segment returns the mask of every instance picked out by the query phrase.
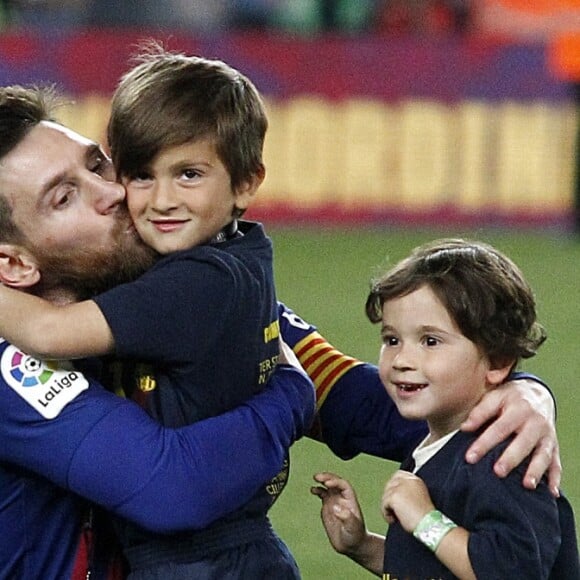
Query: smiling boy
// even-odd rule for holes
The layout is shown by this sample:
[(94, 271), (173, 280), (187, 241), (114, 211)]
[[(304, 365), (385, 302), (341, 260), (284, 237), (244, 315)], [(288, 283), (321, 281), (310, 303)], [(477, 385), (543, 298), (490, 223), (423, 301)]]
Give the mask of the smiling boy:
[(551, 496), (545, 478), (533, 493), (520, 485), (520, 468), (501, 481), (491, 468), (507, 444), (497, 446), (475, 466), (464, 462), (465, 451), (477, 435), (460, 432), (461, 425), (483, 396), (503, 383), (520, 359), (533, 356), (547, 335), (537, 321), (533, 293), (514, 262), (484, 243), (450, 239), (434, 242), (420, 247), (374, 283), (365, 308), (370, 321), (381, 323), (382, 344), (378, 369), (385, 388), (405, 419), (428, 421), (429, 433), (385, 486), (381, 508), (390, 525), (386, 538), (367, 531), (354, 491), (347, 481), (331, 473), (319, 473), (314, 477), (322, 486), (311, 490), (323, 500), (322, 519), (333, 547), (382, 578), (463, 578), (523, 578), (578, 579), (579, 568), (573, 515), (568, 500)]

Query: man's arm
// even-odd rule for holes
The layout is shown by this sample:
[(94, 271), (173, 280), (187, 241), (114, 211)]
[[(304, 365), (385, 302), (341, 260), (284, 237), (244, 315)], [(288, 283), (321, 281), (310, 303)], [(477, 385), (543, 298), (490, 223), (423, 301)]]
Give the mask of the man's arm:
[(0, 460), (26, 468), (154, 532), (172, 532), (184, 529), (201, 528), (247, 502), (261, 485), (279, 472), (289, 446), (309, 428), (314, 411), (314, 395), (311, 381), (301, 371), (285, 366), (277, 369), (272, 378), (270, 387), (244, 405), (226, 414), (176, 430), (164, 428), (153, 421), (135, 404), (110, 394), (98, 385), (93, 384), (73, 398), (54, 419), (45, 419), (4, 381), (0, 386), (2, 404), (0, 408)]
[[(331, 345), (318, 333), (316, 328), (298, 317), (291, 309), (280, 303), (279, 310), (281, 332), (284, 339), (293, 349), (316, 386), (320, 420), (324, 439), (335, 453), (345, 458), (361, 452), (398, 460), (412, 449), (426, 431), (422, 422), (410, 422), (400, 416), (381, 382), (377, 367), (346, 356)], [(516, 434), (501, 459), (502, 474), (507, 474), (533, 451), (533, 455), (525, 479), (526, 485), (540, 480), (545, 471), (549, 469), (550, 486), (554, 494), (560, 482), (560, 465), (553, 413), (554, 404), (550, 391), (532, 375), (517, 373), (517, 380), (487, 394), (471, 415), (470, 430), (497, 416), (486, 432), (483, 441), (478, 440), (476, 449), (480, 457), (511, 435)], [(533, 398), (526, 387), (522, 388), (522, 379), (530, 379), (535, 386)]]

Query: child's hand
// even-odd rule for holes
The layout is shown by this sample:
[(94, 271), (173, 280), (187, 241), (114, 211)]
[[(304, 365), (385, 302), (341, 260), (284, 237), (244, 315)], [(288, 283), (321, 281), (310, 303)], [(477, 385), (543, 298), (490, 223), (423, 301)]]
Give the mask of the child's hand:
[(311, 493), (319, 497), (322, 501), (321, 518), (330, 542), (334, 549), (339, 553), (348, 555), (356, 552), (366, 538), (366, 529), (363, 516), (354, 490), (349, 482), (331, 473), (324, 472), (315, 475), (314, 479), (323, 486), (311, 487)]
[(406, 531), (411, 533), (426, 514), (435, 509), (426, 486), (422, 480), (410, 472), (399, 470), (392, 477), (385, 486), (382, 501), (382, 511), (387, 522), (391, 524), (398, 520)]

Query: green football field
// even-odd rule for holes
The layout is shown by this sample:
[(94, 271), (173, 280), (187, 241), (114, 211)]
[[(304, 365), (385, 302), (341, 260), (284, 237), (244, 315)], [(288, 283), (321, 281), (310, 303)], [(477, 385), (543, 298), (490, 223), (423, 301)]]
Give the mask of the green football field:
[[(370, 279), (406, 254), (415, 245), (437, 237), (460, 236), (480, 239), (492, 244), (509, 255), (523, 270), (536, 292), (540, 320), (547, 328), (549, 337), (536, 356), (521, 367), (541, 376), (551, 385), (558, 401), (558, 428), (564, 472), (562, 487), (571, 500), (578, 519), (580, 512), (580, 455), (577, 450), (580, 395), (580, 239), (560, 233), (507, 232), (503, 231), (422, 230), (404, 231), (386, 227), (373, 229), (341, 228), (318, 231), (313, 229), (286, 229), (268, 227), (275, 244), (275, 267), (278, 296), (302, 316), (319, 327), (320, 331), (340, 349), (365, 361), (376, 362), (379, 348), (378, 328), (367, 321), (363, 309)], [(334, 553), (327, 540), (319, 519), (319, 500), (309, 493), (313, 473), (320, 470), (332, 470), (350, 479), (355, 485), (365, 512), (367, 527), (378, 532), (384, 532), (386, 527), (379, 514), (379, 503), (384, 483), (397, 466), (392, 462), (361, 456), (351, 461), (339, 461), (324, 445), (304, 439), (293, 447), (290, 482), (271, 514), (275, 528), (293, 551), (306, 580), (369, 578), (368, 574), (345, 558)]]

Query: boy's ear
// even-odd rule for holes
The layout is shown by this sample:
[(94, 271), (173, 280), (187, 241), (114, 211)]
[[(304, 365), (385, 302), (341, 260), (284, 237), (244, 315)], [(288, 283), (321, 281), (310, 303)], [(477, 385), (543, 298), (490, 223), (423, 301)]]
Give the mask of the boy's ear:
[(236, 196), (235, 207), (239, 210), (245, 211), (249, 206), (253, 197), (265, 179), (265, 167), (262, 165), (258, 171), (252, 175), (249, 179), (245, 181), (236, 189), (235, 194)]
[(27, 288), (35, 285), (40, 281), (41, 275), (36, 261), (32, 255), (26, 250), (20, 246), (9, 244), (0, 244), (0, 282), (11, 287), (22, 288)]
[(486, 374), (486, 378), (489, 385), (494, 388), (503, 383), (510, 373), (516, 361), (514, 360), (505, 360), (501, 361), (498, 361), (490, 367)]

